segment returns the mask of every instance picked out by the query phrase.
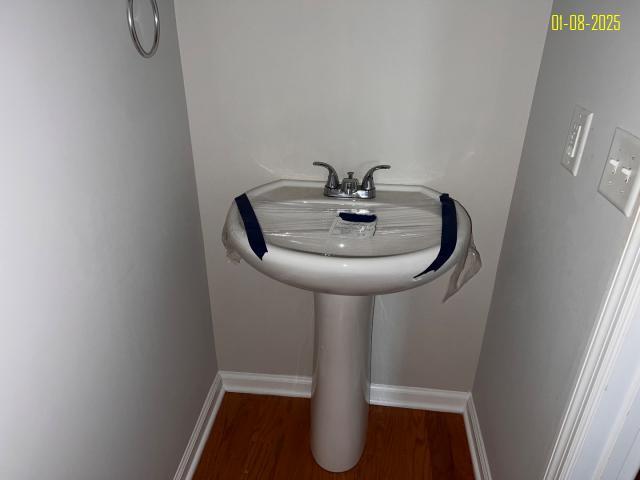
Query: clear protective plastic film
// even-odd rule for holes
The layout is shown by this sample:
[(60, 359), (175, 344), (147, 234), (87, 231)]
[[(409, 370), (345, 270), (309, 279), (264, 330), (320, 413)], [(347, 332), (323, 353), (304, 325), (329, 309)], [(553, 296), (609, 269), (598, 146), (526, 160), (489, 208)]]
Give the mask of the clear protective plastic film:
[[(288, 249), (329, 256), (360, 257), (374, 257), (398, 255), (440, 246), (442, 230), (441, 200), (411, 191), (393, 193), (393, 200), (385, 198), (387, 192), (379, 191), (376, 199), (358, 201), (322, 197), (303, 189), (289, 188), (271, 191), (254, 196), (249, 194), (252, 206), (261, 228), (266, 244)], [(481, 264), (480, 257), (471, 237), (467, 253), (453, 269), (445, 300), (458, 290), (479, 271)], [(236, 225), (238, 229), (242, 222), (227, 222), (222, 237), (229, 260), (239, 263), (240, 257), (228, 240), (228, 225)], [(237, 208), (231, 208), (228, 215), (239, 215)], [(428, 267), (420, 265), (416, 267), (416, 274)]]
[(470, 240), (466, 255), (458, 262), (450, 276), (448, 287), (442, 302), (444, 302), (454, 294), (461, 289), (463, 285), (467, 283), (470, 279), (478, 273), (482, 266), (482, 263), (480, 255), (474, 244), (473, 237), (471, 237)]

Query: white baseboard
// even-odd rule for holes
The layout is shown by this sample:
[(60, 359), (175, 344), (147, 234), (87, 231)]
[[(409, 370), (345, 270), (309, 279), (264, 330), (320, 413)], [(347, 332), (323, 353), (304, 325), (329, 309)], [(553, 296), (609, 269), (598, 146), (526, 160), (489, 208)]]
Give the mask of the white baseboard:
[(470, 395), (464, 413), (464, 418), (467, 435), (475, 476), (477, 480), (491, 480), (492, 478), (487, 455), (472, 395)]
[(193, 431), (173, 480), (191, 480), (194, 473), (212, 427), (224, 394), (223, 382), (219, 372), (214, 379), (207, 395)]
[(371, 384), (370, 399), (370, 403), (374, 405), (390, 406), (443, 412), (464, 413), (467, 402), (469, 398), (469, 393), (465, 392), (451, 391), (412, 387), (404, 387), (379, 384)]
[[(392, 406), (406, 408), (448, 412), (463, 413), (470, 393), (421, 388), (393, 386), (378, 384), (371, 384), (370, 403), (374, 405)], [(310, 398), (311, 394), (311, 378), (306, 376), (298, 376), (258, 374), (239, 372), (222, 371), (220, 374), (222, 378), (225, 391), (243, 393)]]
[[(463, 414), (474, 471), (477, 480), (491, 480), (491, 476), (487, 457), (475, 407), (470, 393), (466, 392), (450, 391), (433, 389), (371, 384), (370, 404), (377, 405), (456, 413)], [(310, 398), (311, 394), (311, 378), (306, 376), (298, 376), (259, 374), (239, 372), (222, 371), (218, 373), (221, 378), (224, 391), (242, 393)]]
[(222, 379), (224, 390), (229, 392), (296, 397), (304, 397), (309, 398), (311, 394), (311, 378), (304, 376), (272, 375), (268, 374), (260, 374), (226, 371), (219, 372)]

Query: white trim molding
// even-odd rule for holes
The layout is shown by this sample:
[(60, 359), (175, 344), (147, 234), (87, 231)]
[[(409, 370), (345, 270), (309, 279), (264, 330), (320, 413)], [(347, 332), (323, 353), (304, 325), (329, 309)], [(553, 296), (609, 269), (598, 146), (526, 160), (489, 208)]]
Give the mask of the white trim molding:
[[(491, 480), (489, 468), (483, 440), (471, 394), (467, 392), (451, 391), (412, 387), (406, 387), (377, 384), (371, 384), (370, 403), (376, 405), (455, 413), (463, 415), (475, 475), (477, 480)], [(277, 375), (222, 371), (220, 375), (222, 379), (224, 391), (242, 393), (299, 397), (309, 398), (311, 394), (311, 378), (307, 376), (299, 376)]]
[[(370, 397), (370, 404), (377, 405), (447, 412), (464, 413), (469, 397), (469, 392), (462, 392), (410, 387), (405, 387), (376, 384), (371, 384)], [(260, 374), (240, 372), (220, 371), (225, 391), (231, 392), (282, 396), (311, 398), (311, 378), (307, 376), (299, 376)]]
[(469, 397), (469, 392), (447, 391), (443, 390), (409, 387), (392, 386), (379, 384), (372, 384), (370, 394), (370, 403), (374, 405), (389, 406), (434, 411), (458, 413), (464, 413)]
[(295, 397), (304, 397), (309, 398), (311, 394), (311, 378), (303, 376), (275, 375), (227, 371), (218, 372), (222, 379), (224, 390), (228, 392)]
[(477, 480), (491, 480), (492, 478), (484, 442), (477, 414), (473, 400), (473, 398), (470, 394), (464, 413), (464, 418), (468, 443), (471, 455), (475, 476)]
[(571, 478), (583, 445), (585, 436), (606, 386), (622, 344), (640, 294), (640, 229), (637, 224), (640, 212), (636, 214), (631, 231), (596, 323), (587, 351), (552, 451), (543, 480), (567, 480)]
[(219, 372), (214, 379), (205, 400), (191, 436), (174, 477), (174, 480), (191, 480), (194, 473), (210, 432), (221, 403), (224, 393), (222, 379)]

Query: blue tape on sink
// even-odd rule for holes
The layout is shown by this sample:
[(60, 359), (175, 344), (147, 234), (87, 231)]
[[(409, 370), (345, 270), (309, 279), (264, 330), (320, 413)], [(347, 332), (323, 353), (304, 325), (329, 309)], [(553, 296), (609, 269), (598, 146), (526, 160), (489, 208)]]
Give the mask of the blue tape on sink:
[(263, 256), (268, 252), (262, 231), (259, 222), (251, 204), (246, 194), (243, 194), (235, 198), (235, 201), (243, 222), (249, 244), (254, 253), (262, 260)]
[(350, 222), (356, 222), (369, 223), (373, 222), (377, 219), (377, 215), (367, 214), (361, 214), (345, 212), (339, 213), (339, 217), (344, 220)]
[(417, 278), (429, 272), (438, 270), (450, 257), (453, 253), (455, 249), (457, 241), (457, 216), (455, 204), (448, 194), (444, 193), (440, 196), (442, 215), (442, 229), (440, 250), (436, 258), (427, 269), (412, 278)]

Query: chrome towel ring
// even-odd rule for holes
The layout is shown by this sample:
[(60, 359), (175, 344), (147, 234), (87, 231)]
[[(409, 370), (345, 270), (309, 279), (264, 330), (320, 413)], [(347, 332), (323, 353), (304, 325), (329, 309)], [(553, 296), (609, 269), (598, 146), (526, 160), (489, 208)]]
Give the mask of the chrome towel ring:
[(141, 43), (135, 26), (133, 10), (133, 0), (128, 0), (128, 10), (127, 12), (129, 29), (134, 44), (140, 55), (146, 58), (152, 57), (156, 52), (158, 47), (160, 30), (158, 6), (156, 0), (150, 0), (153, 9), (154, 21), (154, 37), (153, 44), (150, 50), (145, 50)]

